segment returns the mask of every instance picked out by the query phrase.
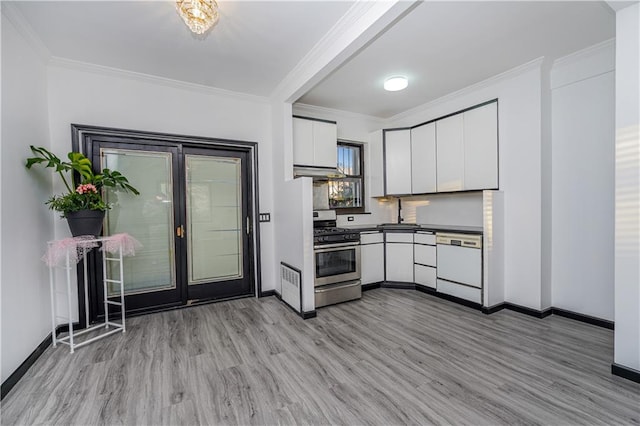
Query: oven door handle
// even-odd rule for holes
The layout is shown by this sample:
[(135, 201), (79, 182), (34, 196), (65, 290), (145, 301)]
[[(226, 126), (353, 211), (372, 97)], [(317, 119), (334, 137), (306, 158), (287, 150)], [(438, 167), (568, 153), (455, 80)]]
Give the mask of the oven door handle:
[(323, 293), (329, 291), (340, 289), (344, 289), (359, 286), (361, 285), (361, 282), (358, 280), (351, 283), (337, 285), (335, 284), (316, 287), (314, 292), (317, 293)]
[(338, 244), (334, 244), (318, 245), (314, 246), (314, 249), (316, 252), (327, 251), (331, 249), (340, 248), (344, 248), (357, 247), (361, 244), (357, 243), (336, 243)]

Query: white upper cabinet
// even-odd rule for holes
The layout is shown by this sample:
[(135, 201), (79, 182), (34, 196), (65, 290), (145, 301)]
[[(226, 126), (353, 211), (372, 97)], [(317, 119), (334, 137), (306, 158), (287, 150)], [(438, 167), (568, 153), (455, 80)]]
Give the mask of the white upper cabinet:
[(411, 194), (412, 190), (412, 178), (411, 165), (412, 161), (411, 148), (411, 131), (407, 129), (389, 130), (384, 131), (385, 163), (386, 194)]
[(331, 168), (335, 169), (337, 165), (337, 125), (334, 123), (296, 117), (293, 117), (293, 142), (294, 164), (303, 166), (322, 167)]
[(436, 192), (436, 124), (434, 122), (411, 129), (411, 174), (411, 193), (415, 194)]
[(437, 161), (437, 192), (459, 191), (464, 189), (464, 125), (463, 114), (458, 114), (436, 121)]
[(365, 168), (365, 172), (368, 177), (368, 183), (367, 188), (370, 197), (381, 197), (385, 195), (384, 188), (384, 181), (385, 181), (383, 161), (383, 134), (382, 130), (378, 130), (369, 134), (369, 142), (365, 149), (365, 154), (368, 161)]
[(294, 160), (294, 164), (305, 165), (313, 165), (314, 150), (313, 141), (313, 121), (309, 120), (300, 119), (293, 117), (293, 140)]
[(337, 125), (333, 123), (314, 121), (313, 125), (314, 143), (313, 147), (314, 157), (314, 166), (323, 167), (335, 168), (337, 165)]
[(464, 189), (468, 190), (485, 189), (498, 189), (498, 139), (497, 116), (497, 102), (486, 105), (464, 112)]
[(473, 190), (498, 189), (498, 130), (497, 101), (490, 102), (410, 129), (389, 129), (384, 131), (385, 195), (402, 195)]

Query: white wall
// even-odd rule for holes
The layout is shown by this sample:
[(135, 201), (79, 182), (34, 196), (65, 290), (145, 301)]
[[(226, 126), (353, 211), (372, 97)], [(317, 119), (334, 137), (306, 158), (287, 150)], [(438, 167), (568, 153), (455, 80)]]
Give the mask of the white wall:
[(551, 81), (550, 73), (552, 62), (549, 58), (545, 58), (542, 63), (541, 88), (541, 266), (541, 310), (549, 309), (552, 305), (551, 263), (553, 254), (551, 241), (552, 205), (552, 147), (551, 124), (552, 120)]
[(397, 116), (388, 127), (412, 126), (495, 98), (499, 99), (498, 113), (499, 117), (499, 166), (500, 188), (504, 193), (504, 205), (505, 301), (535, 309), (542, 309), (541, 286), (541, 94), (541, 61), (538, 60), (478, 84)]
[(470, 193), (452, 194), (437, 194), (425, 196), (413, 197), (410, 199), (402, 199), (403, 218), (406, 223), (414, 223), (438, 225), (452, 225), (473, 226), (482, 227), (484, 222), (483, 199), (483, 192), (468, 192)]
[(279, 189), (279, 201), (276, 207), (275, 214), (278, 218), (278, 232), (279, 262), (284, 262), (299, 269), (302, 274), (302, 312), (314, 311), (315, 307), (314, 278), (315, 277), (313, 251), (313, 231), (312, 180), (309, 176), (281, 182)]
[(614, 131), (615, 105), (614, 70), (615, 49), (613, 42), (607, 42), (555, 62), (551, 73), (552, 83), (552, 251), (551, 271), (552, 289), (552, 306), (607, 320), (614, 321)]
[(640, 28), (640, 5), (637, 3), (616, 12), (616, 126), (615, 209), (615, 327), (614, 362), (640, 372), (640, 98)]
[[(153, 77), (141, 76), (90, 66), (54, 62), (49, 68), (49, 116), (52, 145), (55, 152), (66, 152), (71, 148), (70, 123), (140, 130), (258, 142), (259, 188), (259, 200), (261, 212), (273, 211), (271, 120), (269, 103), (263, 99), (226, 93), (203, 87), (168, 81)], [(262, 283), (263, 290), (275, 289), (272, 223), (262, 223), (261, 243)], [(60, 220), (56, 224), (56, 238), (68, 236), (67, 224)]]
[(30, 154), (29, 145), (49, 146), (47, 107), (46, 69), (44, 62), (16, 28), (5, 16), (3, 6), (2, 23), (2, 105), (1, 182), (2, 215), (1, 228), (1, 309), (1, 356), (2, 360), (1, 373), (3, 383), (51, 331), (48, 274), (46, 267), (40, 259), (46, 248), (46, 242), (53, 239), (52, 216), (43, 203), (51, 196), (52, 172), (43, 168), (29, 171), (24, 167), (25, 160)]

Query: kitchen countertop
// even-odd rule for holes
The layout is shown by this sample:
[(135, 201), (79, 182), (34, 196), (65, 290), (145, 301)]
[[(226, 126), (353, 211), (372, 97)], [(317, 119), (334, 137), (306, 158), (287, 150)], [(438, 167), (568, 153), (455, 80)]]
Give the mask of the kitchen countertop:
[(373, 231), (398, 231), (409, 232), (422, 231), (445, 232), (476, 234), (483, 234), (483, 228), (478, 226), (445, 225), (425, 224), (383, 224), (375, 225), (371, 224), (369, 225), (351, 225), (341, 226), (341, 228), (354, 230), (362, 232)]

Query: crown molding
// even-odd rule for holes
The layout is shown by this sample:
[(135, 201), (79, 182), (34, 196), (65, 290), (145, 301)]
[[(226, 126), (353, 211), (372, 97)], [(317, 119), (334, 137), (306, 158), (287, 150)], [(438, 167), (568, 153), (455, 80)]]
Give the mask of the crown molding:
[(347, 118), (370, 121), (381, 124), (385, 124), (387, 120), (379, 117), (348, 111), (313, 105), (300, 103), (293, 104), (293, 109), (307, 113), (307, 112), (312, 114), (316, 112), (325, 116), (339, 116)]
[(116, 77), (174, 88), (196, 92), (200, 94), (206, 94), (257, 103), (269, 103), (269, 98), (245, 93), (231, 91), (210, 86), (142, 73), (89, 63), (57, 57), (52, 57), (49, 63), (50, 67), (67, 69), (85, 72), (111, 77)]
[(415, 114), (429, 109), (457, 98), (471, 93), (497, 84), (504, 81), (509, 80), (536, 69), (540, 70), (543, 64), (545, 57), (540, 57), (479, 82), (456, 91), (452, 92), (441, 97), (410, 109), (395, 115), (387, 119), (387, 122), (391, 123), (405, 118)]
[(617, 13), (618, 11), (630, 6), (637, 4), (639, 2), (636, 0), (631, 1), (617, 0), (612, 0), (610, 1), (605, 1), (606, 5), (610, 7), (613, 12)]
[(9, 20), (20, 34), (34, 50), (36, 54), (42, 61), (45, 65), (49, 61), (52, 56), (49, 50), (37, 34), (33, 28), (27, 21), (22, 13), (18, 9), (15, 4), (2, 1), (0, 5), (1, 14)]
[(356, 0), (352, 6), (296, 65), (275, 88), (271, 95), (272, 101), (293, 102), (365, 45), (390, 24), (418, 4), (418, 0), (394, 0), (382, 1)]
[(615, 38), (602, 42), (554, 60), (550, 68), (550, 87), (553, 90), (591, 78), (611, 72), (615, 71)]
[(597, 55), (601, 53), (610, 49), (615, 49), (615, 38), (612, 38), (596, 44), (554, 60), (552, 66), (555, 67), (560, 67), (565, 65), (571, 63)]

